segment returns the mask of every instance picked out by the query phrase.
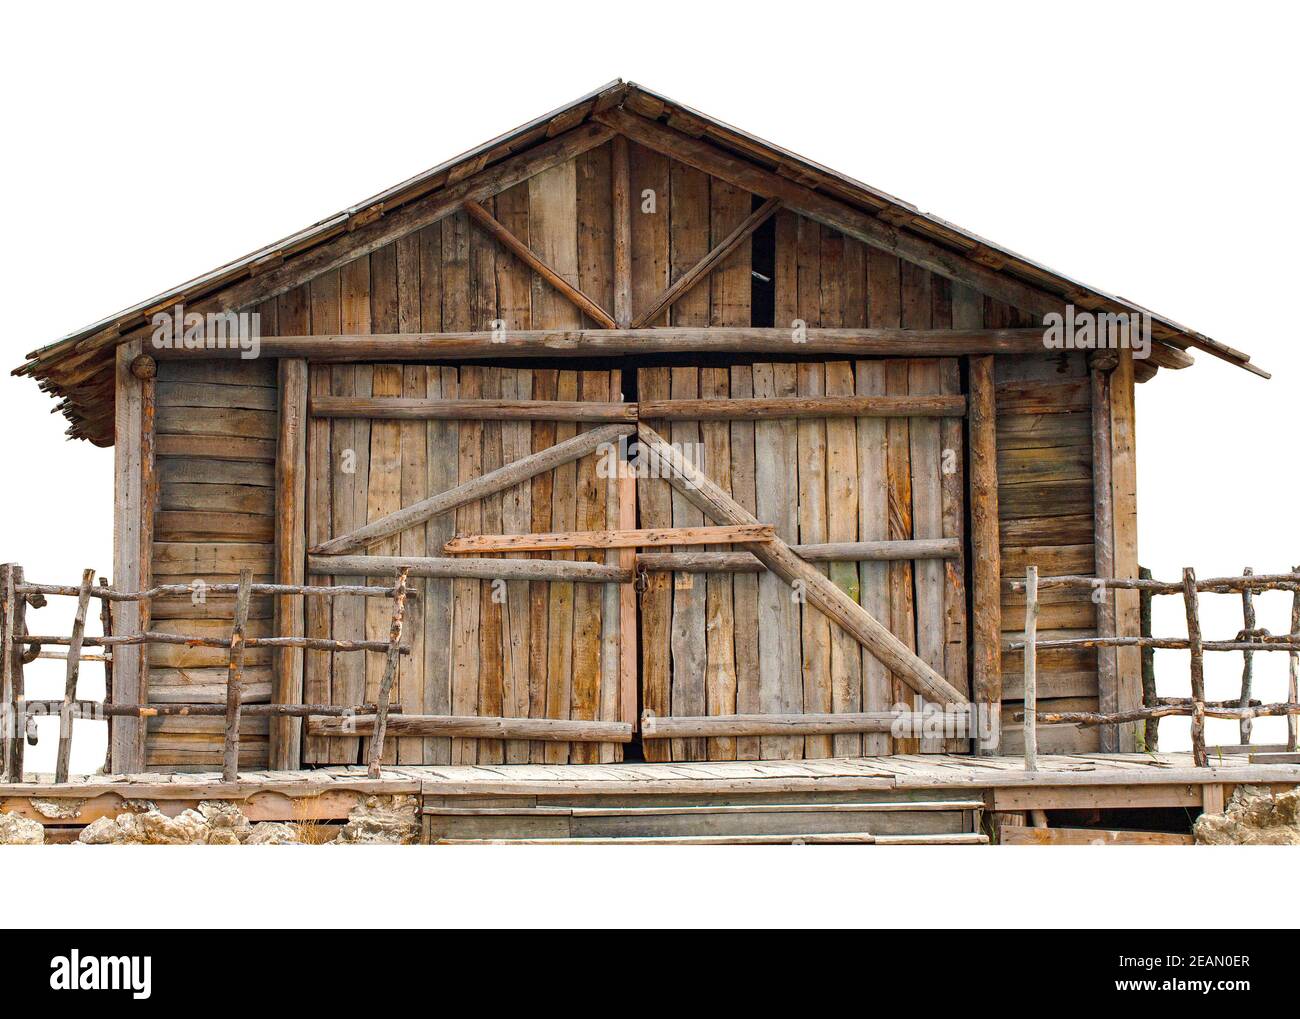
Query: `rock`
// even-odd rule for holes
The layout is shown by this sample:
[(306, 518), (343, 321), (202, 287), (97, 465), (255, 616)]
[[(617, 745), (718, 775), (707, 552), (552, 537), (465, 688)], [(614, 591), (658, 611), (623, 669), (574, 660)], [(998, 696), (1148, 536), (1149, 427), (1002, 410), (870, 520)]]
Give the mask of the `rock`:
[(212, 830), (231, 830), (242, 836), (252, 827), (251, 823), (238, 807), (228, 801), (203, 801), (198, 804), (198, 811)]
[(279, 822), (260, 822), (252, 827), (244, 841), (244, 845), (276, 845), (301, 844), (297, 832), (292, 825)]
[(1292, 789), (1276, 795), (1267, 787), (1251, 786), (1238, 786), (1223, 814), (1203, 814), (1196, 820), (1193, 831), (1196, 843), (1200, 845), (1300, 845), (1300, 789)]
[(234, 829), (226, 828), (218, 828), (207, 831), (206, 840), (206, 845), (241, 845), (240, 837)]
[(123, 843), (137, 845), (183, 845), (206, 844), (209, 829), (203, 816), (193, 809), (186, 809), (174, 818), (155, 810), (139, 814), (119, 814), (116, 822), (123, 834)]
[(416, 797), (407, 795), (390, 796), (369, 796), (354, 807), (335, 840), (335, 844), (413, 844), (419, 841), (419, 805)]
[(108, 817), (100, 817), (84, 828), (77, 839), (80, 844), (95, 845), (120, 844), (124, 841), (124, 834), (114, 818)]
[(62, 798), (53, 799), (43, 799), (32, 797), (29, 801), (34, 808), (45, 817), (51, 819), (71, 819), (79, 816), (87, 800)]
[(0, 812), (0, 845), (44, 845), (44, 826), (40, 823), (11, 812)]

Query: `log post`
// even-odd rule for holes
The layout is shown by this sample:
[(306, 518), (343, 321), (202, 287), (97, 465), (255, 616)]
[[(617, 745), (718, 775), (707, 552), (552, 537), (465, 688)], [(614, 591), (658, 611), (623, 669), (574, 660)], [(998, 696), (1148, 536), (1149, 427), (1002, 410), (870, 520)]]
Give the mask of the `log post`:
[[(1300, 654), (1293, 650), (1289, 655), (1289, 679), (1287, 700), (1292, 703), (1300, 702)], [(1300, 639), (1300, 586), (1293, 591), (1293, 598), (1290, 625), (1290, 635), (1292, 639)], [(1296, 715), (1289, 715), (1287, 720), (1288, 730), (1287, 750), (1291, 753), (1297, 752), (1297, 731), (1300, 720)], [(1300, 573), (1300, 566), (1295, 566), (1292, 571)]]
[(1029, 565), (1026, 574), (1026, 600), (1024, 638), (1024, 708), (1023, 735), (1025, 771), (1037, 771), (1037, 734), (1036, 673), (1036, 642), (1038, 611), (1038, 566)]
[[(286, 359), (279, 361), (279, 430), (275, 472), (276, 490), (276, 581), (288, 585), (301, 585), (305, 582), (307, 511), (306, 466), (308, 383), (307, 361), (300, 359)], [(302, 724), (299, 718), (285, 717), (272, 720), (269, 731), (269, 762), (271, 770), (294, 770), (302, 765)], [(289, 704), (304, 700), (304, 650), (284, 647), (275, 653), (272, 702)], [(288, 636), (305, 634), (305, 597), (288, 594), (274, 598), (275, 633)]]
[(393, 595), (394, 606), (384, 672), (379, 689), (373, 735), (371, 740), (368, 767), (368, 777), (380, 778), (388, 717), (390, 696), (399, 661), (405, 603), (407, 592), (408, 569), (402, 568), (397, 571), (397, 579)]
[(71, 636), (66, 659), (65, 687), (63, 700), (60, 709), (59, 736), (55, 774), (55, 783), (66, 783), (69, 778), (71, 749), (73, 730), (72, 706), (76, 696), (81, 654), (91, 590), (95, 577), (94, 569), (84, 569)]
[(1001, 656), (1001, 568), (998, 499), (995, 402), (994, 397), (994, 356), (970, 357), (968, 374), (969, 488), (972, 559), (972, 615), (973, 675), (972, 695), (978, 711), (987, 713), (989, 739), (977, 745), (976, 751), (995, 754), (1000, 743), (1000, 717), (1002, 693)]
[[(1154, 667), (1154, 647), (1144, 646), (1141, 650), (1141, 659), (1143, 698), (1144, 707), (1156, 707), (1158, 697)], [(1140, 635), (1144, 638), (1152, 637), (1152, 611), (1153, 595), (1150, 590), (1144, 589), (1139, 592)], [(1153, 753), (1158, 752), (1158, 718), (1150, 718), (1145, 721), (1143, 729), (1143, 747), (1146, 752)], [(1139, 579), (1149, 580), (1153, 579), (1151, 571), (1144, 567), (1139, 567)]]
[[(111, 650), (106, 648), (102, 660), (104, 665), (105, 685), (104, 704), (113, 703), (113, 667)], [(104, 594), (100, 599), (100, 616), (102, 635), (106, 637), (113, 634), (112, 613), (112, 600)], [(111, 774), (112, 724), (111, 718), (105, 721), (108, 729), (103, 769), (104, 775)], [(108, 578), (101, 576), (99, 580), (99, 588), (108, 589)]]
[[(1095, 598), (1098, 635), (1108, 637), (1116, 634), (1116, 594), (1105, 582), (1115, 577), (1114, 522), (1111, 459), (1111, 409), (1110, 372), (1114, 365), (1113, 353), (1108, 364), (1101, 358), (1094, 356), (1091, 378), (1093, 462), (1094, 572), (1101, 588), (1099, 600)], [(1103, 647), (1097, 650), (1099, 695), (1099, 711), (1109, 713), (1119, 710), (1117, 648)], [(1099, 734), (1099, 748), (1104, 754), (1119, 751), (1119, 732), (1116, 726), (1103, 726)]]
[(237, 782), (240, 744), (239, 733), (241, 717), (242, 685), (245, 645), (244, 633), (248, 618), (252, 580), (252, 569), (247, 567), (241, 570), (239, 588), (237, 593), (229, 656), (223, 759), (223, 780), (227, 782)]
[[(1243, 619), (1243, 639), (1250, 641), (1256, 636), (1256, 616), (1252, 590), (1248, 587), (1242, 589)], [(1243, 667), (1240, 705), (1243, 709), (1249, 706), (1253, 688), (1253, 651), (1243, 650)], [(1253, 724), (1253, 719), (1244, 714), (1239, 721), (1240, 744), (1246, 745), (1250, 743)], [(1254, 570), (1247, 565), (1242, 572), (1244, 577), (1253, 576)]]
[(1193, 707), (1191, 735), (1194, 764), (1199, 767), (1207, 766), (1208, 761), (1205, 742), (1205, 710), (1204, 655), (1199, 615), (1198, 596), (1194, 569), (1186, 566), (1183, 571), (1183, 587), (1190, 653), (1191, 684)]
[(21, 781), (21, 774), (14, 775), (13, 761), (16, 754), (15, 744), (22, 739), (17, 709), (16, 674), (21, 667), (21, 646), (16, 639), (15, 616), (19, 597), (16, 593), (15, 564), (2, 564), (0, 574), (2, 624), (2, 661), (3, 679), (0, 697), (0, 782)]

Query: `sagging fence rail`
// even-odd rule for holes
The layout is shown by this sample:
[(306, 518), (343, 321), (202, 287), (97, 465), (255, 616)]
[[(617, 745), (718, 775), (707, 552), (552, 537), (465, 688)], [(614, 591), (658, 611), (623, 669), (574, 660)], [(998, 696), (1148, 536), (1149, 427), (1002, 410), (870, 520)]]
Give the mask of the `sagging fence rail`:
[[(398, 567), (392, 586), (267, 584), (253, 582), (251, 569), (242, 570), (239, 582), (203, 584), (203, 594), (236, 596), (230, 637), (178, 634), (148, 630), (114, 634), (112, 605), (123, 602), (149, 602), (158, 597), (195, 595), (193, 584), (166, 584), (139, 591), (122, 591), (108, 585), (103, 577), (96, 586), (93, 569), (84, 570), (80, 585), (39, 584), (26, 581), (21, 565), (0, 565), (3, 683), (0, 707), (0, 781), (22, 780), (25, 744), (37, 743), (36, 718), (57, 713), (60, 721), (55, 783), (68, 781), (74, 720), (179, 716), (224, 716), (223, 779), (231, 782), (237, 779), (240, 744), (240, 722), (242, 715), (293, 718), (367, 719), (370, 726), (369, 775), (379, 777), (389, 716), (402, 710), (390, 701), (400, 656), (409, 653), (409, 645), (402, 642), (406, 600), (416, 595), (408, 586), (409, 568)], [(334, 653), (384, 653), (385, 665), (375, 703), (346, 706), (298, 703), (243, 704), (244, 651), (251, 647), (296, 648)], [(115, 703), (112, 686), (112, 648), (156, 643), (229, 650), (225, 703)], [(331, 598), (391, 598), (393, 607), (388, 640), (351, 640), (298, 636), (250, 636), (246, 634), (250, 600), (255, 595)], [(40, 658), (53, 658), (66, 661), (64, 693), (60, 700), (27, 700), (23, 667)], [(45, 607), (47, 596), (69, 596), (78, 600), (71, 634), (65, 635), (32, 634), (27, 623), (27, 609)], [(99, 661), (105, 666), (105, 698), (103, 703), (79, 699), (76, 694), (82, 661)], [(103, 636), (85, 634), (90, 599), (100, 600)], [(104, 654), (85, 654), (87, 648), (104, 648)], [(47, 652), (46, 647), (67, 647), (66, 652)]]
[[(1011, 581), (1011, 589), (1026, 594), (1024, 640), (1009, 642), (1008, 649), (1024, 651), (1024, 709), (1012, 717), (1023, 721), (1025, 769), (1037, 770), (1037, 724), (1096, 726), (1143, 722), (1148, 750), (1156, 746), (1159, 718), (1190, 715), (1193, 759), (1197, 767), (1209, 765), (1204, 725), (1207, 718), (1237, 719), (1242, 747), (1249, 746), (1254, 718), (1284, 715), (1287, 719), (1286, 752), (1296, 754), (1300, 703), (1300, 566), (1285, 574), (1256, 574), (1247, 567), (1240, 576), (1198, 579), (1193, 568), (1185, 567), (1180, 582), (1158, 581), (1147, 575), (1134, 579), (1106, 579), (1082, 576), (1039, 577), (1037, 567), (1030, 565), (1024, 581)], [(1137, 647), (1143, 649), (1143, 707), (1113, 712), (1041, 712), (1037, 710), (1036, 654), (1040, 649)], [(1161, 595), (1179, 595), (1184, 601), (1188, 637), (1150, 637), (1148, 623), (1141, 636), (1107, 635), (1041, 640), (1036, 637), (1040, 590), (1056, 587), (1092, 590), (1138, 590), (1144, 599), (1143, 617), (1150, 620), (1150, 598)], [(1244, 628), (1229, 640), (1205, 640), (1201, 626), (1199, 594), (1238, 594), (1242, 600)], [(1241, 652), (1244, 660), (1240, 697), (1229, 701), (1206, 700), (1204, 658), (1206, 652)], [(1286, 702), (1264, 704), (1253, 698), (1253, 657), (1257, 652), (1288, 652), (1289, 656), (1288, 693)], [(1150, 657), (1155, 648), (1190, 651), (1190, 698), (1157, 697)], [(1257, 625), (1254, 597), (1258, 592), (1292, 591), (1289, 633), (1275, 635)]]

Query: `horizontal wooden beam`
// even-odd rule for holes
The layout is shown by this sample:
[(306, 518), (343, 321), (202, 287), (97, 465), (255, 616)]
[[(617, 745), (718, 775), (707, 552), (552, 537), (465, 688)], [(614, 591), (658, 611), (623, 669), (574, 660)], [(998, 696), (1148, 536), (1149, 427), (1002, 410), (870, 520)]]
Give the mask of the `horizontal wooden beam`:
[[(524, 718), (428, 715), (400, 714), (387, 719), (386, 731), (391, 736), (406, 736), (538, 740), (542, 741), (630, 743), (634, 729), (630, 723), (620, 722)], [(306, 728), (311, 736), (367, 736), (374, 731), (375, 715), (346, 718), (310, 718)]]
[(590, 430), (457, 486), (447, 491), (398, 510), (351, 532), (331, 539), (312, 548), (310, 552), (321, 554), (339, 554), (360, 549), (442, 513), (512, 487), (539, 474), (588, 455), (606, 443), (617, 442), (619, 438), (633, 433), (636, 427), (625, 424), (613, 424)]
[(775, 537), (774, 526), (761, 524), (738, 525), (542, 533), (522, 534), (487, 534), (458, 536), (445, 543), (444, 554), (451, 555), (479, 552), (496, 552), (500, 553), (573, 549), (597, 549), (767, 542)]
[[(954, 558), (960, 556), (960, 539), (913, 539), (892, 541), (850, 542), (798, 545), (790, 547), (801, 558), (809, 562), (900, 561)], [(670, 571), (696, 573), (729, 572), (761, 572), (767, 568), (751, 552), (707, 551), (693, 552), (642, 553), (636, 557), (637, 569), (649, 572), (665, 572)]]
[[(307, 335), (266, 336), (259, 339), (259, 357), (302, 357), (320, 363), (363, 361), (441, 361), (487, 359), (587, 357), (656, 354), (727, 353), (797, 357), (840, 356), (958, 356), (974, 354), (1024, 354), (1044, 351), (1041, 328), (989, 329), (810, 328), (796, 331), (789, 328), (701, 326), (636, 329), (523, 330), (500, 333), (487, 331), (471, 332)], [(240, 358), (239, 347), (201, 347), (193, 349), (171, 348), (152, 352), (160, 359)]]
[(510, 400), (439, 400), (393, 397), (316, 396), (311, 399), (310, 412), (313, 417), (415, 420), (516, 420), (606, 422), (635, 422), (637, 414), (636, 404), (604, 402)]
[[(771, 735), (824, 735), (866, 733), (889, 733), (898, 725), (906, 726), (908, 733), (922, 731), (922, 725), (937, 723), (939, 716), (925, 713), (868, 712), (831, 714), (760, 714), (666, 717), (647, 713), (642, 716), (641, 731), (644, 739), (737, 737)], [(966, 723), (968, 719), (965, 713), (951, 716), (954, 722)]]
[(780, 199), (772, 197), (751, 213), (723, 240), (657, 298), (632, 323), (634, 328), (643, 327), (653, 322), (669, 307), (705, 278), (777, 211), (781, 203)]
[(637, 405), (638, 416), (647, 420), (753, 420), (779, 418), (805, 418), (868, 417), (891, 418), (916, 417), (960, 417), (966, 413), (966, 398), (959, 395), (914, 395), (910, 396), (816, 397), (760, 399), (750, 398), (728, 399), (695, 399), (643, 401)]
[(630, 583), (634, 578), (632, 570), (615, 565), (555, 560), (344, 555), (313, 555), (308, 557), (308, 573), (315, 576), (391, 576), (396, 569), (405, 568), (411, 577), (529, 581), (556, 581), (586, 583)]
[(475, 201), (467, 199), (463, 205), (469, 216), (504, 247), (537, 273), (552, 287), (583, 313), (605, 328), (615, 328), (615, 320), (590, 297), (568, 281), (531, 250), (531, 248), (502, 225), (482, 206)]

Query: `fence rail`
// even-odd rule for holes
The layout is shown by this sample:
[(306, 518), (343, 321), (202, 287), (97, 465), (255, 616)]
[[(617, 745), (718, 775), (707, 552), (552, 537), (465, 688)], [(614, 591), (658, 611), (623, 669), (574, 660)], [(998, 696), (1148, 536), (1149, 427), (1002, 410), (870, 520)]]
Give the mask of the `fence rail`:
[[(1300, 694), (1296, 691), (1300, 674), (1300, 566), (1285, 574), (1255, 574), (1248, 566), (1240, 576), (1198, 580), (1192, 567), (1184, 568), (1181, 583), (1159, 581), (1146, 576), (1133, 579), (1110, 579), (1069, 575), (1039, 578), (1037, 567), (1030, 565), (1024, 582), (1011, 581), (1011, 589), (1026, 595), (1024, 640), (1009, 642), (1008, 649), (1024, 651), (1024, 710), (1012, 716), (1024, 723), (1025, 769), (1037, 770), (1037, 724), (1113, 725), (1143, 721), (1149, 750), (1156, 746), (1158, 719), (1171, 716), (1191, 716), (1193, 761), (1199, 768), (1209, 765), (1204, 728), (1206, 718), (1237, 719), (1242, 747), (1248, 747), (1255, 717), (1285, 716), (1287, 720), (1287, 753), (1297, 752), (1297, 724), (1300, 719)], [(1115, 712), (1038, 712), (1036, 654), (1041, 649), (1138, 647), (1144, 650), (1171, 649), (1190, 651), (1190, 698), (1157, 697), (1150, 662), (1144, 661), (1144, 706)], [(1147, 598), (1159, 595), (1180, 595), (1184, 602), (1188, 633), (1186, 638), (1102, 635), (1077, 638), (1037, 640), (1038, 592), (1052, 588), (1100, 590), (1138, 590)], [(1204, 593), (1241, 595), (1244, 628), (1229, 640), (1206, 641), (1201, 632), (1199, 594)], [(1207, 702), (1205, 694), (1204, 654), (1208, 652), (1241, 652), (1244, 660), (1240, 697), (1231, 701)], [(1279, 651), (1289, 653), (1288, 700), (1266, 705), (1253, 698), (1253, 654)], [(1257, 626), (1254, 595), (1274, 590), (1293, 592), (1289, 633), (1276, 636)], [(1144, 606), (1144, 617), (1149, 619), (1149, 606)]]
[[(411, 650), (402, 640), (406, 599), (417, 596), (408, 588), (408, 567), (397, 567), (393, 586), (346, 585), (320, 586), (253, 583), (251, 570), (242, 570), (239, 583), (204, 584), (204, 594), (235, 594), (235, 608), (229, 637), (165, 633), (149, 630), (114, 634), (112, 604), (194, 593), (193, 584), (166, 584), (139, 591), (120, 591), (108, 585), (103, 577), (95, 585), (93, 569), (84, 571), (80, 585), (37, 584), (25, 581), (21, 565), (0, 565), (0, 619), (3, 686), (0, 695), (0, 781), (22, 780), (25, 743), (36, 744), (36, 718), (57, 715), (60, 720), (55, 782), (68, 781), (74, 720), (78, 718), (142, 718), (176, 716), (224, 717), (223, 779), (237, 780), (241, 717), (322, 717), (362, 716), (372, 720), (368, 773), (378, 778), (389, 714), (402, 711), (390, 699), (400, 657)], [(297, 703), (243, 704), (242, 696), (245, 649), (253, 647), (301, 648), (332, 653), (384, 653), (385, 666), (375, 703), (346, 706)], [(198, 703), (134, 704), (113, 702), (112, 648), (156, 644), (228, 649), (226, 704)], [(388, 640), (343, 640), (297, 636), (247, 637), (245, 630), (252, 595), (389, 598), (393, 604)], [(64, 696), (58, 700), (27, 700), (23, 668), (39, 658), (55, 658), (66, 662)], [(78, 599), (72, 631), (69, 635), (32, 634), (27, 626), (26, 610), (44, 608), (47, 596), (65, 596)], [(105, 669), (105, 702), (77, 699), (78, 671), (83, 661), (101, 662)], [(101, 601), (101, 637), (84, 633), (91, 599)], [(104, 648), (105, 654), (85, 654), (83, 648)], [(45, 651), (50, 646), (68, 648), (65, 653)]]

